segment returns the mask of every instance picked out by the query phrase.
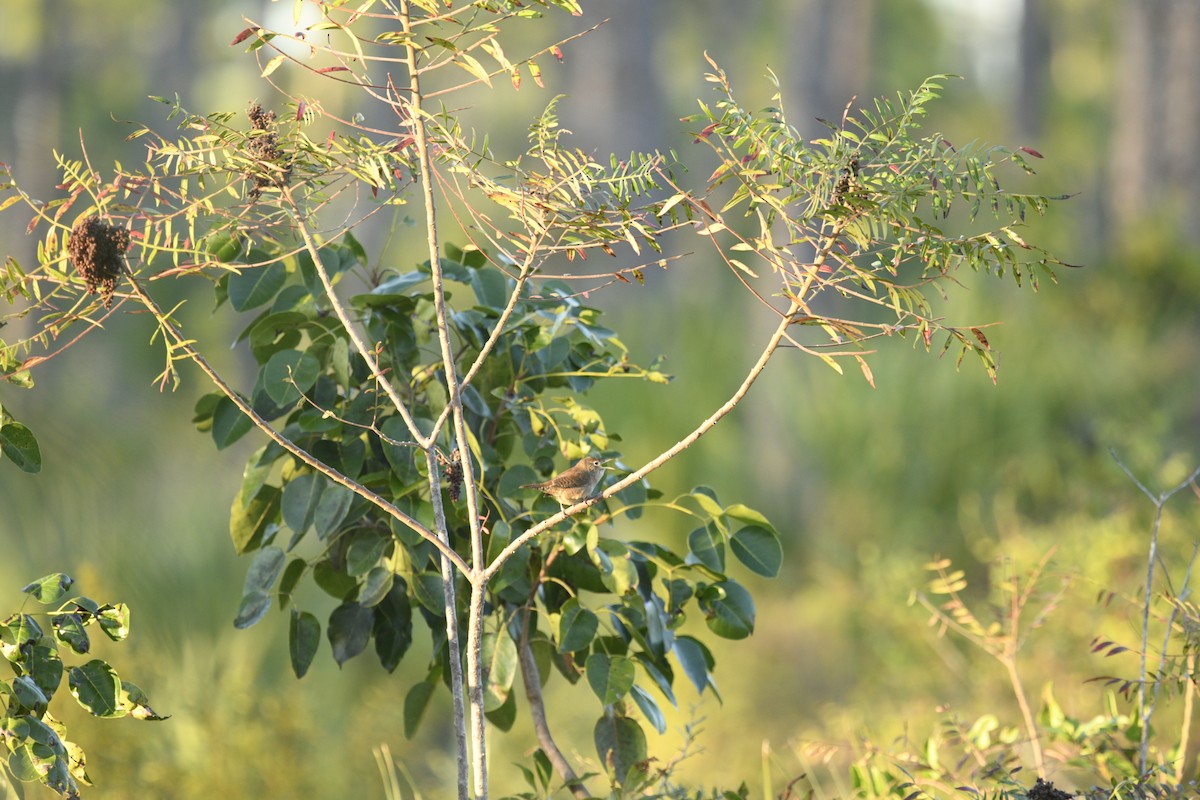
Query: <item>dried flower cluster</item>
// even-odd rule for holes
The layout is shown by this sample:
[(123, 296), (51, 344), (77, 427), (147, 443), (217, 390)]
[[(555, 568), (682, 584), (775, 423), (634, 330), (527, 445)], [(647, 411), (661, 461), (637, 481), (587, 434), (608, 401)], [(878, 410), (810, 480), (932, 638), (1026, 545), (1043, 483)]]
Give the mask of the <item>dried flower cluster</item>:
[(111, 307), (113, 294), (122, 270), (122, 260), (130, 241), (128, 230), (105, 223), (93, 215), (78, 222), (72, 230), (68, 239), (67, 248), (70, 259), (77, 273), (84, 278), (89, 292), (100, 294), (106, 308)]
[(276, 126), (276, 114), (272, 111), (264, 111), (260, 104), (256, 102), (251, 105), (247, 113), (253, 130), (262, 132), (252, 136), (247, 146), (248, 154), (260, 164), (259, 169), (249, 176), (255, 184), (249, 191), (250, 199), (257, 199), (261, 194), (264, 187), (285, 185), (290, 181), (292, 170), (290, 165), (283, 167), (281, 163), (283, 154), (279, 147)]

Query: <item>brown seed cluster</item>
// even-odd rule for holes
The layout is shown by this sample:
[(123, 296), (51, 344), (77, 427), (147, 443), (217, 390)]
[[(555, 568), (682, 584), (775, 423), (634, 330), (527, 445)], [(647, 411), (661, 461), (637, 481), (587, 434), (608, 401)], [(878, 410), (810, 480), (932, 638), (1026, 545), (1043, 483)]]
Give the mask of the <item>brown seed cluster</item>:
[(122, 259), (128, 247), (130, 239), (128, 230), (107, 224), (94, 215), (81, 220), (72, 230), (68, 239), (67, 248), (70, 259), (78, 274), (84, 278), (89, 292), (100, 294), (106, 308), (111, 307), (113, 294), (122, 270)]
[(452, 501), (457, 502), (460, 496), (463, 480), (463, 471), (460, 452), (456, 449), (452, 455), (450, 460), (443, 469), (443, 478), (447, 481), (449, 494)]
[(1053, 782), (1047, 782), (1039, 777), (1034, 785), (1027, 793), (1029, 800), (1072, 800), (1073, 795), (1065, 791), (1055, 788)]
[(250, 199), (257, 199), (261, 194), (264, 187), (285, 185), (290, 181), (292, 170), (290, 165), (281, 171), (275, 166), (280, 164), (283, 154), (279, 147), (275, 111), (266, 111), (256, 102), (251, 105), (247, 113), (253, 130), (263, 132), (251, 137), (247, 146), (248, 154), (263, 166), (251, 175), (254, 185), (249, 192)]

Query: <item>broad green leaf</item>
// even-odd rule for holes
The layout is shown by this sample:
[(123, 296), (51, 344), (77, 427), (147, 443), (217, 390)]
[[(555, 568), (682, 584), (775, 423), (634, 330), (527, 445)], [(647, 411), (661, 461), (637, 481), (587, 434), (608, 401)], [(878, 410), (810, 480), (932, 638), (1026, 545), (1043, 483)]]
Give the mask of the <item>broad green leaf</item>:
[(585, 662), (585, 669), (587, 680), (593, 691), (605, 706), (612, 705), (626, 695), (634, 684), (636, 673), (634, 661), (624, 656), (611, 656), (605, 653), (592, 653)]
[(31, 615), (19, 614), (8, 618), (0, 626), (0, 653), (10, 661), (20, 661), (22, 648), (41, 640), (44, 634), (42, 629)]
[(324, 540), (337, 531), (339, 526), (345, 518), (350, 508), (354, 495), (350, 489), (340, 484), (327, 483), (320, 496), (313, 518), (313, 522), (317, 534), (320, 539)]
[(644, 770), (648, 757), (646, 737), (640, 726), (633, 719), (613, 714), (606, 714), (598, 720), (593, 733), (597, 754), (602, 764), (611, 764), (614, 774), (619, 782), (625, 783), (632, 769)]
[(49, 697), (31, 676), (21, 675), (12, 679), (11, 686), (13, 694), (19, 704), (23, 707), (39, 714), (45, 710), (49, 701)]
[(393, 672), (412, 644), (412, 609), (403, 580), (393, 580), (391, 587), (386, 595), (374, 608), (374, 620), (372, 632), (375, 640), (376, 653), (382, 666), (389, 672)]
[(504, 627), (497, 631), (488, 631), (484, 633), (482, 641), (482, 657), (487, 680), (485, 691), (485, 711), (494, 711), (502, 707), (509, 697), (513, 682), (517, 672), (518, 658), (516, 645)]
[(271, 605), (271, 595), (264, 591), (258, 590), (252, 590), (242, 596), (237, 614), (235, 616), (233, 623), (236, 628), (243, 629), (253, 626), (264, 617)]
[(711, 517), (718, 518), (725, 512), (716, 499), (712, 490), (705, 487), (698, 487), (693, 490), (691, 495), (701, 509)]
[(724, 573), (725, 563), (724, 544), (714, 525), (710, 524), (692, 531), (688, 537), (688, 545), (692, 556), (701, 564), (719, 573)]
[(437, 687), (436, 683), (426, 680), (414, 684), (405, 697), (403, 713), (404, 723), (404, 731), (406, 738), (411, 739), (416, 733), (423, 715)]
[(282, 289), (287, 279), (286, 267), (280, 260), (262, 267), (248, 268), (229, 276), (228, 289), (230, 303), (236, 311), (245, 311), (267, 304)]
[(127, 605), (123, 603), (102, 607), (96, 614), (98, 622), (103, 632), (113, 641), (123, 641), (128, 637), (130, 630), (130, 611)]
[(0, 427), (0, 454), (13, 462), (18, 468), (27, 473), (36, 473), (40, 471), (42, 462), (39, 446), (31, 430), (19, 422), (9, 422)]
[(665, 733), (666, 723), (664, 715), (653, 697), (639, 686), (635, 685), (631, 689), (631, 694), (639, 709), (659, 734)]
[(326, 484), (325, 477), (316, 473), (307, 473), (294, 478), (283, 487), (281, 510), (284, 523), (298, 535), (303, 535), (312, 526), (321, 496)]
[(778, 533), (774, 527), (763, 514), (741, 503), (736, 503), (731, 505), (724, 510), (725, 515), (730, 518), (735, 519), (743, 523), (764, 528), (776, 534)]
[(57, 649), (46, 645), (37, 645), (26, 649), (26, 657), (22, 660), (20, 667), (24, 674), (34, 682), (49, 699), (59, 688), (65, 669), (62, 661), (57, 653)]
[(94, 659), (80, 666), (71, 668), (68, 672), (68, 683), (72, 694), (80, 705), (92, 715), (98, 717), (114, 717), (124, 715), (125, 710), (120, 703), (120, 681), (115, 671), (105, 661)]
[(440, 574), (435, 572), (426, 571), (413, 576), (413, 589), (414, 595), (423, 608), (440, 618), (444, 618), (446, 612), (442, 578)]
[(373, 607), (383, 600), (392, 587), (396, 576), (390, 567), (381, 566), (371, 568), (361, 586), (357, 599), (364, 606)]
[(571, 598), (561, 607), (558, 629), (558, 649), (559, 653), (575, 652), (583, 649), (590, 645), (598, 629), (598, 618), (592, 611), (581, 606), (576, 598)]
[(711, 656), (703, 645), (691, 636), (678, 636), (675, 641), (673, 651), (686, 675), (696, 688), (698, 693), (702, 693), (709, 683), (709, 670), (711, 666)]
[(375, 614), (373, 610), (362, 606), (356, 602), (345, 602), (331, 613), (327, 629), (327, 635), (333, 651), (333, 657), (340, 668), (347, 661), (363, 652), (369, 641)]
[(69, 614), (57, 614), (52, 617), (52, 621), (55, 639), (65, 644), (73, 651), (78, 654), (87, 654), (91, 648), (90, 638), (84, 628), (82, 620), (78, 614), (71, 613)]
[(211, 434), (218, 450), (224, 449), (242, 437), (252, 428), (254, 423), (227, 397), (221, 397), (217, 402), (213, 412)]
[(357, 590), (358, 584), (354, 577), (348, 575), (326, 558), (317, 563), (313, 569), (313, 579), (320, 588), (332, 597), (341, 600), (348, 598)]
[(21, 591), (30, 595), (40, 602), (47, 605), (57, 603), (65, 596), (74, 582), (72, 578), (64, 573), (53, 573), (28, 584)]
[(299, 400), (302, 393), (306, 393), (314, 384), (320, 372), (320, 362), (311, 354), (294, 350), (283, 350), (273, 354), (264, 366), (262, 372), (262, 384), (268, 396), (280, 407), (287, 407)]
[(698, 597), (701, 607), (706, 612), (706, 622), (711, 630), (719, 636), (729, 639), (743, 639), (753, 632), (755, 621), (755, 607), (749, 591), (731, 579), (705, 588), (704, 592)]
[(236, 552), (240, 554), (256, 549), (260, 546), (267, 530), (275, 523), (279, 516), (282, 492), (275, 486), (263, 486), (247, 504), (239, 498), (235, 499), (231, 507), (230, 524), (231, 536)]
[(777, 534), (770, 530), (756, 525), (748, 525), (735, 533), (730, 539), (730, 549), (736, 558), (749, 569), (757, 574), (767, 577), (777, 577), (782, 564), (783, 550)]
[(506, 696), (504, 702), (498, 707), (485, 711), (485, 719), (495, 727), (502, 732), (508, 732), (516, 721), (516, 694), (510, 691)]
[(262, 548), (255, 553), (247, 572), (243, 587), (243, 594), (253, 591), (269, 592), (273, 587), (283, 568), (286, 557), (282, 549), (273, 545), (269, 545)]
[(319, 646), (320, 636), (320, 624), (314, 615), (306, 611), (292, 609), (289, 630), (289, 651), (291, 664), (297, 679), (304, 677), (310, 667)]
[(358, 577), (365, 575), (379, 564), (385, 553), (393, 547), (394, 541), (390, 535), (375, 531), (365, 531), (353, 534), (353, 538), (346, 550), (346, 570), (348, 574)]

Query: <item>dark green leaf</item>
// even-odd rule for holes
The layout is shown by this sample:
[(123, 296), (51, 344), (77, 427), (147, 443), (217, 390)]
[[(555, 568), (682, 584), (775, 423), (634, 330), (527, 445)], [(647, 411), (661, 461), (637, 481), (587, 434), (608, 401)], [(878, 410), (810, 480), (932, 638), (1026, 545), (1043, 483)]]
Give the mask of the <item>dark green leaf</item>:
[(363, 651), (366, 647), (369, 640), (375, 615), (372, 609), (364, 607), (356, 602), (345, 602), (331, 613), (327, 629), (327, 635), (331, 645), (336, 663), (340, 666)]
[(393, 580), (391, 587), (387, 594), (374, 608), (374, 618), (373, 631), (376, 652), (382, 666), (389, 672), (393, 672), (412, 643), (412, 608), (402, 580)]
[(615, 703), (628, 693), (635, 681), (635, 663), (625, 656), (610, 656), (605, 653), (592, 653), (585, 663), (586, 678), (593, 691), (603, 704), (608, 705)]
[(719, 573), (723, 573), (725, 568), (724, 544), (714, 525), (710, 524), (694, 530), (688, 535), (688, 545), (691, 553), (699, 563)]
[(108, 605), (101, 608), (96, 612), (96, 617), (103, 632), (113, 641), (123, 641), (129, 636), (130, 614), (128, 606), (122, 602), (115, 605)]
[(22, 675), (12, 679), (11, 684), (13, 694), (22, 707), (39, 714), (48, 706), (49, 698), (33, 678), (29, 676)]
[(346, 574), (343, 570), (339, 569), (327, 559), (317, 562), (313, 570), (313, 578), (317, 585), (330, 596), (340, 600), (345, 599), (353, 594), (357, 589), (358, 585), (355, 578)]
[(273, 545), (269, 545), (262, 548), (255, 553), (247, 572), (243, 587), (243, 595), (254, 591), (266, 593), (272, 589), (283, 568), (286, 557), (282, 549)]
[(389, 567), (383, 566), (375, 566), (367, 574), (366, 578), (363, 582), (357, 599), (363, 606), (372, 607), (378, 604), (387, 594), (391, 589), (395, 578), (393, 570)]
[(778, 536), (771, 530), (755, 525), (748, 525), (737, 532), (731, 537), (730, 548), (735, 557), (749, 569), (757, 574), (767, 577), (777, 577), (782, 564), (783, 552)]
[(648, 755), (646, 737), (640, 726), (634, 720), (613, 714), (607, 714), (599, 719), (594, 729), (594, 741), (597, 753), (602, 763), (610, 767), (618, 781), (624, 783), (632, 770), (646, 763)]
[(317, 534), (320, 539), (324, 540), (334, 533), (345, 518), (350, 508), (354, 495), (350, 489), (340, 484), (328, 483), (322, 492), (313, 516), (313, 522)]
[(307, 562), (301, 558), (294, 558), (288, 564), (283, 573), (280, 583), (278, 592), (281, 608), (286, 606), (301, 578), (307, 569)]
[(749, 592), (739, 584), (730, 579), (706, 588), (704, 593), (699, 597), (701, 607), (706, 613), (706, 621), (710, 629), (719, 636), (729, 639), (743, 639), (753, 632), (755, 621), (755, 607)]
[(36, 473), (40, 471), (42, 462), (39, 446), (31, 430), (19, 422), (9, 422), (0, 427), (0, 455), (8, 458), (20, 469), (27, 473)]
[(87, 654), (90, 650), (90, 639), (78, 614), (57, 614), (52, 617), (55, 638), (66, 645), (77, 654)]
[(678, 636), (675, 641), (673, 651), (686, 675), (696, 688), (698, 693), (702, 693), (709, 683), (709, 673), (711, 658), (702, 644), (690, 636)]
[(313, 386), (320, 372), (320, 362), (311, 354), (294, 350), (283, 350), (273, 354), (262, 368), (262, 385), (269, 397), (280, 407), (287, 407), (299, 400), (302, 393), (306, 393)]
[(38, 645), (27, 649), (26, 656), (20, 663), (20, 668), (42, 691), (48, 699), (57, 691), (64, 673), (64, 666), (55, 649), (45, 645)]
[(289, 651), (292, 668), (298, 679), (304, 677), (312, 663), (319, 645), (320, 637), (320, 623), (313, 614), (293, 609), (289, 627)]
[(265, 266), (245, 269), (239, 273), (230, 275), (228, 282), (228, 292), (230, 303), (237, 311), (245, 311), (267, 304), (282, 288), (287, 278), (286, 266), (281, 262), (277, 261)]
[(436, 684), (427, 680), (417, 683), (410, 689), (405, 698), (403, 711), (404, 723), (404, 731), (406, 738), (411, 739), (417, 731), (421, 719), (436, 689)]
[(64, 573), (53, 573), (37, 580), (23, 587), (22, 592), (30, 595), (42, 603), (47, 605), (59, 602), (66, 594), (74, 582), (72, 578)]
[(445, 618), (445, 599), (443, 591), (443, 582), (440, 573), (426, 571), (415, 575), (413, 579), (413, 587), (414, 594), (421, 606), (431, 613), (440, 618)]
[(630, 688), (632, 696), (639, 709), (659, 734), (665, 733), (666, 727), (665, 717), (654, 698), (639, 686), (635, 685)]
[(302, 535), (312, 526), (321, 496), (326, 484), (324, 477), (316, 473), (306, 473), (295, 478), (284, 486), (281, 509), (284, 523), (298, 535)]
[(598, 617), (591, 611), (581, 606), (576, 598), (570, 598), (562, 607), (559, 622), (558, 649), (561, 653), (580, 651), (590, 645), (598, 629)]
[(374, 531), (365, 531), (356, 535), (346, 551), (346, 569), (348, 574), (358, 577), (363, 576), (377, 566), (382, 558), (393, 547), (393, 538), (389, 535)]
[(516, 698), (515, 693), (509, 692), (504, 701), (499, 707), (485, 711), (485, 718), (500, 731), (507, 732), (511, 729), (516, 719)]
[(224, 449), (245, 435), (253, 426), (253, 422), (227, 397), (221, 397), (217, 402), (213, 412), (211, 434), (218, 450)]
[(120, 682), (116, 673), (106, 662), (96, 659), (77, 667), (72, 667), (68, 672), (68, 683), (72, 694), (80, 705), (95, 717), (113, 717), (122, 715), (126, 711), (121, 707), (119, 695)]

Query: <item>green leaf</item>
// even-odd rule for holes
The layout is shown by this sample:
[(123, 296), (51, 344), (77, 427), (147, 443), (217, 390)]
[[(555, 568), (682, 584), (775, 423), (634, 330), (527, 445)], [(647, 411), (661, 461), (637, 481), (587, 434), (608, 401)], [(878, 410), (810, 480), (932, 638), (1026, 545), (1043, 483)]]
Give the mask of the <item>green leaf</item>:
[(113, 641), (123, 641), (129, 636), (130, 614), (128, 606), (122, 602), (114, 605), (108, 605), (100, 609), (96, 614), (101, 630)]
[(57, 690), (64, 674), (64, 665), (57, 653), (57, 649), (46, 645), (36, 645), (26, 650), (26, 656), (20, 664), (21, 669), (29, 679), (35, 683), (48, 698), (52, 697)]
[(276, 486), (262, 486), (248, 503), (244, 503), (240, 498), (235, 499), (231, 507), (230, 524), (231, 536), (236, 552), (240, 554), (256, 549), (261, 545), (266, 532), (279, 517), (281, 498), (281, 492)]
[(410, 689), (405, 698), (403, 711), (404, 725), (404, 731), (406, 738), (411, 739), (417, 731), (422, 717), (438, 685), (426, 679), (416, 684)]
[(737, 520), (748, 525), (762, 527), (777, 535), (778, 533), (774, 527), (763, 514), (740, 503), (735, 503), (724, 510), (725, 515), (730, 518)]
[(340, 668), (347, 661), (363, 652), (369, 640), (375, 615), (372, 609), (364, 607), (356, 602), (345, 602), (331, 613), (327, 629), (327, 635), (333, 651), (333, 657)]
[(504, 701), (499, 707), (485, 711), (485, 719), (495, 727), (502, 732), (508, 732), (516, 721), (516, 694), (509, 691)]
[(286, 266), (280, 261), (276, 261), (262, 267), (248, 268), (229, 276), (228, 289), (230, 303), (236, 311), (245, 311), (267, 304), (282, 289), (287, 279)]
[(287, 407), (299, 400), (302, 393), (306, 393), (314, 384), (320, 372), (320, 361), (310, 353), (294, 350), (283, 350), (273, 354), (262, 368), (262, 385), (268, 396), (280, 407)]
[(303, 535), (312, 526), (321, 496), (326, 484), (324, 477), (316, 473), (307, 473), (294, 478), (283, 487), (281, 510), (284, 523), (298, 535)]
[(487, 631), (482, 636), (482, 657), (487, 680), (485, 691), (485, 711), (494, 711), (502, 707), (508, 699), (517, 672), (518, 658), (516, 645), (504, 627), (497, 631)]
[(314, 615), (308, 612), (292, 609), (289, 630), (289, 650), (291, 665), (297, 679), (304, 677), (310, 667), (319, 646), (320, 636), (320, 624)]
[(730, 548), (735, 557), (750, 570), (765, 577), (777, 577), (782, 564), (783, 550), (778, 536), (774, 531), (755, 525), (748, 525), (737, 532), (731, 537)]
[(270, 608), (271, 600), (271, 595), (261, 590), (252, 590), (242, 595), (238, 610), (233, 622), (234, 626), (239, 629), (244, 629), (252, 626), (262, 619)]
[(350, 489), (340, 484), (327, 483), (319, 499), (313, 518), (313, 523), (319, 539), (324, 540), (337, 531), (349, 511), (354, 495)]
[(629, 658), (622, 656), (611, 656), (605, 653), (592, 653), (585, 662), (585, 669), (587, 680), (593, 691), (605, 706), (612, 705), (626, 695), (634, 684), (636, 673), (635, 663)]
[(634, 720), (614, 714), (607, 714), (598, 720), (593, 733), (596, 750), (602, 764), (611, 765), (614, 775), (618, 781), (624, 783), (634, 769), (644, 769), (648, 758), (646, 737), (640, 726)]
[(654, 698), (641, 687), (634, 685), (631, 689), (631, 693), (636, 704), (643, 714), (659, 734), (665, 733), (666, 727), (665, 717)]
[(675, 639), (674, 646), (672, 650), (688, 678), (696, 688), (698, 693), (702, 693), (709, 684), (709, 673), (712, 663), (712, 658), (703, 644), (689, 636), (680, 636)]
[(124, 715), (125, 710), (120, 703), (120, 681), (115, 671), (105, 661), (94, 659), (81, 666), (71, 668), (68, 672), (68, 683), (71, 692), (79, 704), (93, 716), (106, 718)]
[(90, 650), (90, 638), (84, 628), (82, 620), (78, 614), (57, 614), (52, 617), (55, 638), (66, 645), (77, 654), (87, 654)]
[(244, 594), (257, 590), (268, 593), (273, 587), (283, 568), (286, 557), (282, 549), (273, 545), (269, 545), (258, 550), (255, 554), (248, 569), (243, 588)]
[(227, 397), (222, 396), (217, 402), (213, 412), (211, 434), (218, 450), (224, 449), (245, 435), (253, 426), (252, 420), (248, 417)]
[(435, 572), (426, 571), (413, 576), (413, 589), (414, 595), (423, 608), (439, 618), (444, 618), (446, 612), (442, 578), (440, 574)]
[(23, 675), (12, 678), (11, 685), (13, 695), (21, 706), (38, 714), (45, 710), (49, 701), (48, 696), (32, 677)]
[(39, 446), (32, 432), (23, 424), (16, 422), (9, 422), (0, 427), (0, 456), (6, 457), (24, 472), (33, 474), (40, 471), (42, 462)]
[(562, 605), (558, 628), (558, 651), (562, 653), (575, 652), (583, 649), (590, 645), (594, 638), (598, 628), (598, 619), (595, 613), (581, 606), (576, 598), (572, 598)]
[(381, 602), (393, 586), (395, 575), (391, 567), (381, 566), (375, 566), (369, 570), (365, 579), (362, 583), (357, 599), (363, 606), (372, 607)]
[(376, 653), (382, 666), (389, 672), (394, 671), (412, 643), (412, 610), (404, 582), (400, 580), (394, 580), (388, 593), (374, 608), (374, 621), (372, 631), (375, 641)]
[(719, 573), (724, 573), (725, 565), (724, 543), (714, 525), (710, 524), (692, 531), (688, 537), (688, 545), (691, 553), (699, 563)]
[(700, 508), (712, 518), (719, 518), (725, 512), (717, 501), (713, 491), (707, 487), (696, 487), (692, 492), (691, 496), (696, 501)]
[(389, 534), (384, 534), (377, 531), (364, 531), (355, 535), (346, 550), (346, 570), (348, 574), (358, 577), (365, 575), (377, 566), (388, 550), (392, 548), (394, 540)]
[(75, 581), (64, 573), (53, 573), (26, 585), (22, 588), (22, 592), (30, 595), (40, 602), (47, 605), (59, 602), (66, 594)]
[(698, 597), (701, 607), (706, 613), (706, 622), (711, 630), (719, 636), (729, 639), (743, 639), (753, 632), (755, 621), (755, 607), (749, 591), (731, 579), (706, 587)]

